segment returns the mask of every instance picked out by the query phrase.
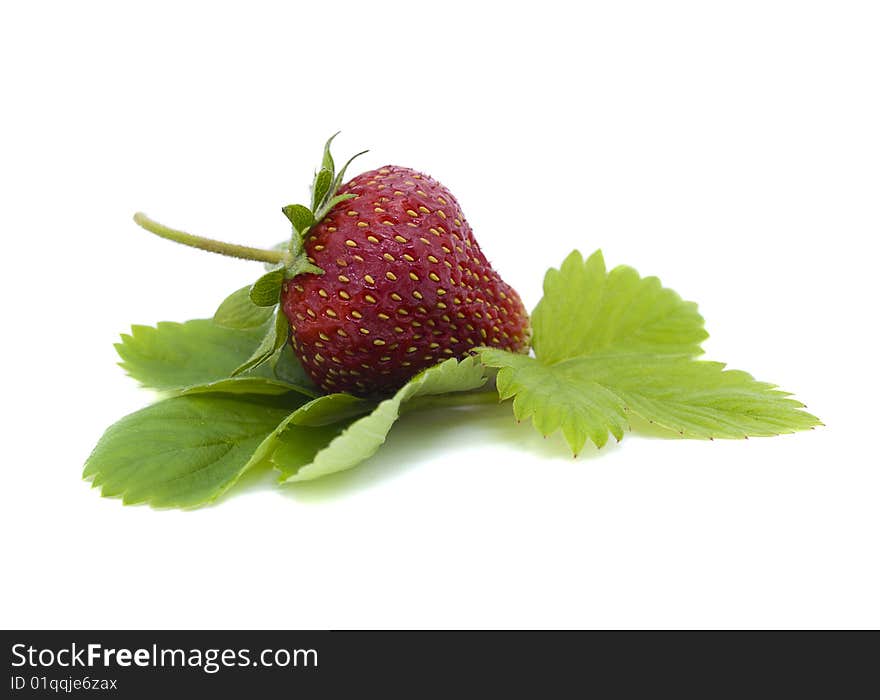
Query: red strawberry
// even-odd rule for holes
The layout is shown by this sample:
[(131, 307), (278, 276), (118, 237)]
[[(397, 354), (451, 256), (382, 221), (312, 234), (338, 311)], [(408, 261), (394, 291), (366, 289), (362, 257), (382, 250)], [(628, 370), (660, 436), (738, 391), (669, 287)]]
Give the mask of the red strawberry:
[(326, 271), (324, 275), (300, 274), (282, 286), (282, 308), (291, 325), (293, 346), (306, 371), (323, 390), (382, 396), (399, 388), (418, 371), (451, 357), (463, 357), (473, 348), (484, 345), (520, 352), (529, 349), (529, 318), (518, 294), (498, 276), (484, 257), (455, 198), (436, 180), (405, 167), (388, 166), (357, 176), (338, 190), (355, 198), (339, 203), (310, 231), (305, 243), (309, 261)]
[(341, 184), (350, 160), (337, 172), (330, 150), (332, 136), (325, 145), (322, 163), (313, 180), (311, 206), (295, 204), (282, 208), (294, 229), (288, 245), (268, 250), (216, 241), (165, 227), (138, 213), (134, 221), (155, 235), (211, 252), (268, 263), (272, 268), (248, 290), (239, 290), (223, 303), (235, 312), (216, 316), (214, 321), (233, 328), (249, 328), (267, 318), (257, 307), (280, 307), (251, 358), (232, 372), (236, 375), (278, 357), (286, 342), (289, 321), (291, 343), (307, 374), (325, 391), (377, 397), (394, 392), (421, 370), (451, 357), (461, 358), (480, 345), (527, 353), (530, 339), (529, 318), (518, 294), (500, 278), (485, 259), (455, 198), (436, 180), (410, 169), (392, 165), (362, 174)]

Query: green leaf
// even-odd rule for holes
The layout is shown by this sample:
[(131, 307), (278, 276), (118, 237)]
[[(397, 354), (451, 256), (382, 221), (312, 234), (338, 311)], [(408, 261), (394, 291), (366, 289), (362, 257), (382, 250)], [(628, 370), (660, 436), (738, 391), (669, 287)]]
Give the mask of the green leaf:
[(318, 211), (318, 217), (323, 218), (333, 207), (342, 202), (348, 201), (357, 197), (358, 196), (352, 193), (337, 195), (332, 196)]
[(315, 177), (313, 188), (313, 204), (312, 209), (317, 212), (321, 204), (331, 187), (333, 179), (333, 173), (329, 170), (322, 168)]
[(326, 141), (323, 152), (322, 161), (322, 169), (325, 169), (333, 173), (335, 169), (334, 162), (331, 153), (331, 146), (333, 141), (341, 132), (337, 131)]
[(702, 353), (700, 343), (708, 337), (695, 304), (683, 301), (675, 292), (662, 286), (656, 277), (641, 278), (633, 268), (620, 266), (607, 273), (602, 253), (598, 251), (585, 261), (576, 250), (563, 263), (560, 269), (550, 269), (544, 279), (544, 296), (532, 314), (533, 346), (537, 357), (547, 365), (570, 358), (602, 352), (616, 352), (698, 355)]
[(513, 410), (518, 422), (531, 418), (535, 428), (546, 437), (561, 429), (574, 454), (581, 451), (588, 437), (600, 448), (607, 443), (609, 431), (619, 442), (628, 426), (625, 404), (617, 395), (597, 381), (574, 360), (550, 366), (528, 356), (487, 348), (479, 351), (484, 365), (500, 369), (496, 381), (501, 400), (513, 398)]
[(277, 308), (274, 321), (266, 329), (265, 334), (257, 347), (248, 359), (231, 371), (231, 376), (235, 377), (245, 372), (259, 367), (270, 360), (275, 354), (280, 352), (289, 339), (289, 324), (285, 315), (281, 310)]
[(159, 322), (156, 327), (133, 325), (130, 334), (122, 334), (121, 342), (114, 345), (122, 360), (120, 364), (130, 376), (146, 387), (161, 390), (174, 390), (224, 379), (238, 366), (247, 359), (265, 332), (264, 328), (232, 330), (218, 326), (208, 319), (198, 319), (183, 323)]
[(303, 274), (309, 274), (322, 275), (326, 272), (321, 268), (309, 262), (304, 254), (303, 256), (297, 257), (285, 271), (285, 278), (291, 279)]
[[(375, 453), (384, 442), (389, 431), (398, 418), (405, 404), (419, 397), (478, 389), (486, 382), (484, 368), (471, 356), (459, 362), (451, 359), (424, 371), (412, 379), (392, 397), (377, 404), (343, 394), (335, 394), (322, 397), (301, 407), (270, 436), (261, 448), (261, 459), (275, 466), (281, 473), (281, 482), (310, 480), (354, 467)], [(371, 413), (359, 418), (354, 417), (367, 411)]]
[[(275, 319), (260, 328), (244, 330), (231, 330), (218, 326), (208, 319), (198, 319), (183, 323), (161, 322), (155, 327), (134, 325), (130, 335), (124, 334), (120, 343), (114, 345), (122, 360), (120, 364), (130, 376), (146, 387), (162, 391), (178, 391), (198, 386), (207, 386), (230, 377), (231, 373), (250, 358), (256, 346), (271, 328), (274, 334)], [(277, 379), (293, 386), (295, 390), (306, 395), (316, 395), (317, 391), (293, 353), (288, 344), (278, 351), (279, 360), (274, 369), (263, 365), (247, 376)]]
[(336, 393), (322, 396), (300, 407), (296, 413), (290, 417), (292, 423), (299, 426), (312, 427), (320, 427), (336, 423), (371, 412), (376, 407), (376, 402), (344, 393)]
[(756, 381), (744, 372), (724, 370), (723, 364), (692, 359), (702, 352), (700, 344), (707, 336), (695, 304), (683, 301), (674, 291), (662, 287), (656, 277), (641, 278), (633, 269), (620, 266), (607, 273), (601, 252), (595, 252), (586, 262), (576, 250), (566, 259), (559, 270), (551, 269), (544, 279), (544, 295), (532, 316), (534, 358), (485, 347), (477, 350), (484, 365), (498, 369), (496, 383), (501, 400), (513, 398), (513, 409), (517, 420), (531, 419), (536, 429), (546, 436), (560, 430), (576, 455), (588, 439), (601, 448), (611, 435), (621, 440), (633, 414), (688, 438), (733, 438), (774, 435), (818, 426), (818, 419), (802, 410), (802, 405), (772, 385)]
[(560, 429), (574, 453), (580, 452), (588, 438), (599, 448), (606, 443), (610, 432), (619, 441), (629, 426), (629, 413), (688, 438), (738, 438), (775, 435), (819, 426), (818, 419), (802, 410), (802, 405), (772, 385), (757, 381), (744, 372), (725, 369), (722, 363), (692, 360), (684, 357), (621, 353), (580, 357), (550, 365), (533, 358), (488, 348), (479, 350), (482, 361), (488, 366), (498, 368), (497, 385), (501, 399), (513, 398), (513, 410), (518, 421), (530, 418), (541, 434), (549, 435)]
[(249, 295), (250, 299), (256, 306), (263, 307), (271, 307), (279, 303), (282, 284), (285, 277), (284, 271), (280, 269), (276, 269), (268, 272), (263, 275), (251, 286)]
[(250, 394), (257, 395), (278, 396), (293, 392), (311, 398), (317, 397), (317, 392), (304, 386), (295, 385), (283, 380), (257, 376), (237, 376), (181, 389), (176, 395), (183, 396), (199, 394)]
[(228, 296), (217, 309), (213, 318), (214, 323), (225, 328), (241, 330), (255, 328), (263, 325), (272, 315), (272, 307), (258, 306), (250, 300), (250, 285), (240, 289)]
[[(304, 405), (289, 415), (271, 434), (267, 436), (253, 454), (248, 466), (274, 467), (273, 455), (277, 452), (281, 461), (287, 469), (297, 469), (309, 463), (314, 457), (320, 451), (351, 424), (356, 416), (369, 412), (376, 405), (368, 400), (358, 398), (348, 394), (338, 393), (319, 397)], [(292, 436), (283, 437), (289, 429), (294, 432)]]
[(288, 414), (293, 406), (288, 398), (260, 396), (201, 395), (170, 398), (126, 416), (107, 430), (86, 462), (83, 477), (92, 479), (93, 485), (101, 487), (102, 495), (122, 497), (124, 504), (147, 503), (153, 506), (189, 508), (213, 501), (231, 487), (250, 466), (252, 453)]
[(719, 438), (737, 439), (752, 436), (772, 436), (810, 429), (821, 424), (818, 418), (802, 410), (805, 406), (774, 385), (756, 380), (746, 372), (726, 369), (724, 363), (704, 361), (689, 361), (682, 359), (632, 356), (626, 363), (616, 359), (607, 368), (598, 363), (591, 371), (608, 376), (598, 380), (614, 386), (614, 390), (626, 403), (630, 411), (644, 419), (678, 433), (683, 437), (708, 439)]
[(311, 210), (304, 205), (296, 204), (283, 207), (282, 210), (293, 226), (296, 231), (302, 235), (312, 226), (315, 224), (315, 218)]
[[(332, 187), (334, 193), (341, 185), (347, 170), (350, 165), (354, 160), (362, 155), (366, 154), (369, 150), (365, 150), (356, 154), (349, 159), (340, 170), (335, 177)], [(332, 207), (328, 207), (328, 209)]]

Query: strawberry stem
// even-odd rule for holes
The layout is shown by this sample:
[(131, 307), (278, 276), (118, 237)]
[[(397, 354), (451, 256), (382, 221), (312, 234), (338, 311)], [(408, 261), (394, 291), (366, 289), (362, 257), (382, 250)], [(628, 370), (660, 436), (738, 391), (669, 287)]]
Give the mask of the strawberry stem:
[(288, 255), (285, 251), (261, 249), (223, 242), (172, 229), (152, 220), (143, 213), (139, 212), (134, 215), (134, 221), (144, 229), (162, 238), (202, 250), (227, 256), (273, 264), (288, 263)]

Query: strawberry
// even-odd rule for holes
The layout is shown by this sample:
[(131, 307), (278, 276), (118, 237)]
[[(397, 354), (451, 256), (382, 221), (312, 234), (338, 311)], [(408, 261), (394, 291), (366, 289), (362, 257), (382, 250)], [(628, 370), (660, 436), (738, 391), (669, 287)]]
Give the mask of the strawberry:
[[(308, 376), (324, 391), (378, 397), (392, 393), (423, 369), (451, 357), (461, 358), (480, 345), (527, 353), (530, 340), (529, 317), (518, 294), (497, 275), (481, 251), (455, 197), (435, 179), (411, 169), (391, 165), (359, 175), (341, 184), (351, 158), (337, 174), (329, 148), (335, 135), (325, 145), (323, 160), (312, 185), (312, 207), (296, 204), (282, 208), (295, 229), (286, 249), (265, 250), (219, 242), (164, 227), (138, 213), (134, 219), (144, 228), (164, 238), (209, 251), (268, 263), (272, 268), (249, 289), (247, 303), (264, 307), (278, 305), (275, 323), (268, 324), (268, 334), (250, 360), (232, 373), (237, 374), (277, 357), (289, 339)], [(244, 314), (242, 323), (265, 317), (260, 311)]]
[(518, 294), (495, 273), (480, 249), (456, 199), (438, 181), (406, 167), (388, 166), (356, 176), (338, 191), (355, 197), (336, 205), (310, 232), (305, 242), (308, 261), (324, 270), (324, 275), (303, 274), (284, 282), (280, 304), (291, 325), (293, 347), (307, 372), (321, 389), (365, 395), (385, 394), (396, 390), (417, 372), (450, 357), (464, 357), (471, 349), (484, 345), (516, 351), (527, 351), (529, 339), (528, 316)]

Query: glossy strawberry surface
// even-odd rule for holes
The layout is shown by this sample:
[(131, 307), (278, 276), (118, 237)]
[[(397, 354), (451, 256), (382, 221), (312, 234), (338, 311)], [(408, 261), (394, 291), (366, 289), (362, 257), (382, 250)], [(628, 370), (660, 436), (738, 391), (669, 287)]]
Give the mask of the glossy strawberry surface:
[(282, 309), (291, 323), (293, 348), (315, 383), (328, 392), (342, 391), (364, 396), (381, 396), (393, 392), (421, 370), (450, 357), (462, 357), (475, 347), (488, 346), (525, 352), (529, 344), (529, 318), (518, 294), (493, 270), (480, 249), (456, 199), (440, 183), (426, 175), (404, 167), (388, 166), (356, 176), (338, 191), (357, 196), (336, 206), (309, 234), (305, 242), (309, 260), (325, 271), (324, 275), (304, 274), (286, 282), (282, 289)]

